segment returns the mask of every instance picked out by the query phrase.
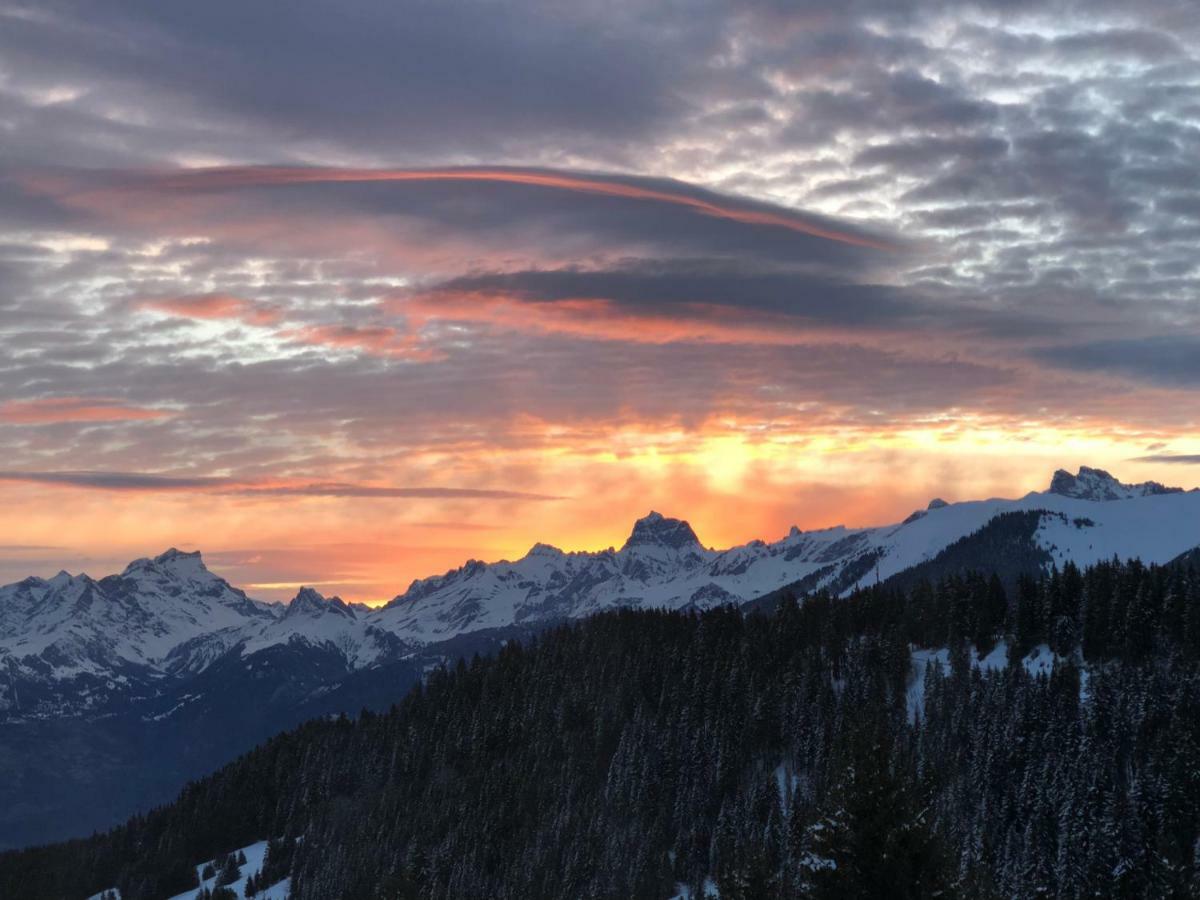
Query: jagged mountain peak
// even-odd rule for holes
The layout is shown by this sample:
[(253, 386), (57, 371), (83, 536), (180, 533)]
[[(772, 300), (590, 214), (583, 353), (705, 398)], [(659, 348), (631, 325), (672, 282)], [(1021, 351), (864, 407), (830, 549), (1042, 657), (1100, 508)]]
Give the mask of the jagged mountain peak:
[[(1016, 500), (993, 499), (931, 506), (911, 516), (904, 527), (794, 529), (776, 543), (753, 541), (723, 550), (704, 549), (688, 522), (653, 511), (636, 522), (622, 550), (564, 551), (539, 543), (521, 561), (470, 562), (445, 574), (417, 581), (382, 610), (351, 606), (307, 586), (287, 605), (256, 602), (205, 568), (201, 554), (174, 549), (130, 563), (124, 574), (99, 579), (61, 573), (51, 582), (38, 578), (0, 588), (0, 669), (19, 673), (22, 697), (63, 697), (48, 705), (20, 708), (18, 715), (60, 715), (64, 709), (89, 710), (141, 689), (139, 680), (119, 681), (123, 672), (154, 681), (184, 673), (197, 674), (236, 650), (238, 660), (277, 646), (339, 657), (349, 669), (360, 669), (472, 634), (528, 633), (552, 623), (619, 607), (680, 609), (749, 602), (787, 592), (801, 594), (823, 589), (837, 595), (937, 560), (941, 553), (1008, 512), (1036, 513), (1031, 533), (1018, 535), (1030, 558), (1086, 563), (1115, 556), (1161, 563), (1200, 544), (1200, 495), (1151, 496), (1170, 491), (1157, 484), (1123, 485), (1109, 474), (1085, 467), (1077, 475), (1057, 474), (1054, 493), (1032, 493)], [(92, 693), (69, 693), (85, 682)], [(1126, 503), (1095, 503), (1127, 496)], [(5, 694), (0, 691), (0, 716), (4, 715)]]
[(123, 573), (127, 576), (149, 571), (162, 575), (179, 578), (208, 577), (216, 577), (211, 574), (205, 565), (200, 551), (187, 552), (171, 548), (156, 556), (141, 558), (130, 562)]
[(541, 542), (536, 542), (527, 553), (525, 558), (536, 557), (546, 557), (552, 559), (556, 559), (565, 555), (564, 551), (559, 548), (547, 543)]
[(300, 615), (319, 616), (329, 613), (341, 615), (351, 618), (356, 618), (354, 611), (338, 596), (327, 598), (311, 587), (301, 587), (297, 594), (289, 603), (284, 614), (284, 618), (292, 618)]
[(701, 545), (697, 536), (687, 521), (664, 516), (656, 511), (651, 511), (648, 515), (636, 521), (623, 549), (628, 549), (640, 546), (657, 546), (680, 550), (692, 548), (700, 549)]
[(1048, 492), (1069, 498), (1098, 501), (1110, 501), (1183, 492), (1181, 488), (1168, 487), (1152, 480), (1138, 484), (1125, 484), (1103, 469), (1081, 466), (1075, 475), (1064, 469), (1058, 469), (1053, 475)]
[(154, 562), (161, 564), (174, 564), (186, 561), (203, 563), (202, 556), (200, 551), (182, 551), (176, 548), (172, 547), (155, 557)]

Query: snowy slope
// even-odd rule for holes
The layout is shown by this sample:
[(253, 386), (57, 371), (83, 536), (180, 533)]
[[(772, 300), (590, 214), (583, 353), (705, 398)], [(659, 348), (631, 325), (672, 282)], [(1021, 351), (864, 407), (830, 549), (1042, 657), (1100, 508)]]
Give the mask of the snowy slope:
[(637, 522), (621, 550), (568, 553), (540, 543), (520, 560), (489, 565), (475, 561), (444, 575), (417, 582), (378, 614), (383, 626), (407, 640), (429, 642), (469, 631), (538, 621), (575, 618), (614, 606), (682, 608), (692, 606), (701, 608), (745, 600), (786, 584), (854, 554), (862, 542), (856, 533), (840, 528), (805, 534), (795, 530), (776, 545), (757, 541), (721, 552), (703, 548), (688, 523), (653, 512)]
[(377, 616), (385, 628), (411, 642), (431, 642), (469, 631), (545, 619), (570, 619), (613, 606), (698, 607), (751, 600), (784, 586), (799, 583), (806, 589), (826, 587), (839, 593), (895, 575), (936, 556), (957, 540), (977, 531), (1001, 513), (1019, 511), (1044, 511), (1034, 540), (1058, 563), (1070, 559), (1082, 565), (1117, 556), (1163, 563), (1200, 544), (1200, 492), (1184, 492), (1154, 484), (1124, 485), (1103, 471), (1083, 467), (1077, 476), (1056, 472), (1049, 490), (1014, 500), (997, 499), (950, 504), (937, 500), (897, 525), (861, 529), (833, 528), (810, 532), (793, 531), (776, 543), (756, 541), (720, 552), (703, 548), (687, 523), (653, 513), (636, 523), (629, 540), (619, 551), (569, 554), (539, 543), (522, 560), (486, 564), (475, 561), (444, 575), (416, 582)]
[(0, 589), (0, 652), (19, 658), (53, 651), (84, 667), (95, 661), (93, 655), (142, 665), (162, 662), (172, 649), (189, 639), (228, 628), (238, 628), (255, 621), (270, 621), (280, 615), (276, 607), (253, 600), (205, 568), (199, 554), (170, 550), (156, 558), (135, 560), (121, 574), (95, 580), (85, 574), (76, 576), (63, 572), (48, 580), (33, 578)]
[[(260, 874), (264, 863), (268, 842), (264, 840), (232, 851), (233, 856), (243, 852), (247, 862), (240, 870), (240, 878), (227, 886), (240, 898), (244, 897), (246, 884), (249, 878)], [(193, 900), (203, 888), (212, 889), (216, 884), (217, 876), (213, 875), (206, 879), (202, 877), (206, 867), (215, 867), (215, 860), (209, 860), (195, 864), (197, 886), (165, 900)], [(290, 886), (290, 879), (284, 879), (278, 883), (265, 887), (254, 894), (255, 900), (287, 900)], [(120, 900), (120, 895), (116, 888), (110, 888), (108, 892), (103, 891), (91, 896), (86, 900), (107, 900), (106, 893), (115, 900)]]
[(368, 609), (347, 604), (338, 597), (326, 598), (312, 588), (302, 588), (279, 617), (245, 626), (235, 636), (244, 656), (280, 644), (302, 643), (333, 648), (344, 657), (349, 668), (363, 668), (390, 656), (402, 654), (406, 647), (393, 634), (383, 629)]
[(1115, 556), (1164, 563), (1200, 544), (1200, 492), (1160, 492), (1115, 499), (1083, 499), (1050, 491), (1031, 493), (1018, 500), (993, 500), (958, 503), (929, 510), (923, 516), (904, 525), (873, 530), (870, 543), (881, 552), (878, 569), (879, 577), (886, 578), (934, 556), (954, 541), (977, 530), (996, 516), (1009, 511), (1046, 511), (1035, 538), (1039, 546), (1048, 551), (1057, 562), (1072, 560), (1082, 566)]
[[(260, 874), (264, 862), (268, 842), (264, 840), (231, 852), (235, 855), (245, 853), (246, 865), (241, 866), (240, 877), (237, 881), (231, 882), (228, 886), (239, 898), (244, 897), (246, 882), (251, 876)], [(214, 875), (206, 879), (201, 878), (205, 868), (211, 866), (215, 868), (215, 860), (208, 860), (195, 866), (199, 886), (186, 892), (176, 895), (168, 900), (192, 900), (202, 888), (214, 888), (218, 876)], [(289, 892), (289, 879), (277, 883), (255, 893), (255, 900), (286, 900)]]
[(277, 606), (254, 601), (205, 568), (199, 554), (170, 550), (154, 558), (135, 560), (121, 573), (96, 580), (85, 574), (72, 576), (64, 571), (49, 579), (32, 578), (0, 588), (0, 669), (7, 677), (0, 681), (0, 714), (18, 708), (44, 717), (98, 710), (120, 698), (148, 695), (172, 667), (172, 652), (191, 641), (213, 641), (213, 636), (236, 632), (248, 626), (275, 620), (282, 612)]

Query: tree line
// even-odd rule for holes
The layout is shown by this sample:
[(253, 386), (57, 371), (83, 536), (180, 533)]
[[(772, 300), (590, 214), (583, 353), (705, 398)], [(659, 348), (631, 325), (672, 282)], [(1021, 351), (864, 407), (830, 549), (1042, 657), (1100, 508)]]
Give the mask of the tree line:
[[(272, 837), (272, 880), (290, 876), (294, 898), (668, 898), (684, 885), (697, 896), (712, 882), (722, 898), (1183, 897), (1200, 895), (1200, 574), (1186, 566), (1159, 567), (1113, 561), (1081, 570), (1072, 565), (1008, 583), (999, 576), (957, 571), (906, 586), (876, 586), (845, 597), (785, 598), (770, 616), (724, 607), (705, 612), (615, 611), (546, 632), (535, 640), (435, 671), (385, 713), (313, 721), (270, 741), (209, 777), (188, 785), (177, 801), (93, 838), (0, 855), (0, 896), (80, 898), (115, 884), (127, 900), (159, 900), (195, 885), (194, 863)], [(912, 648), (948, 648), (947, 665), (930, 665), (913, 710)], [(1031, 674), (1020, 660), (1040, 643), (1059, 657), (1051, 674)], [(1002, 640), (1007, 643), (1009, 664), (992, 671), (972, 663)]]

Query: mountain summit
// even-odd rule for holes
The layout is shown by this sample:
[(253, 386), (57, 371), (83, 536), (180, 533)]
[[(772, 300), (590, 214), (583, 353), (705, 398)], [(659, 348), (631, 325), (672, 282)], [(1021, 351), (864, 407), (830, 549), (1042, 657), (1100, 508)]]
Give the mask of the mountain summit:
[(667, 547), (676, 550), (682, 550), (692, 548), (700, 549), (701, 545), (697, 536), (687, 521), (666, 517), (652, 510), (648, 515), (636, 521), (629, 537), (622, 548), (626, 550), (635, 547), (651, 545)]
[(1075, 476), (1060, 468), (1054, 473), (1048, 492), (1070, 498), (1097, 501), (1110, 501), (1168, 494), (1183, 493), (1181, 488), (1167, 487), (1157, 482), (1149, 481), (1138, 484), (1125, 484), (1105, 470), (1081, 466)]
[(329, 614), (338, 615), (351, 619), (355, 619), (355, 612), (339, 597), (331, 597), (327, 598), (311, 587), (302, 587), (293, 599), (289, 602), (283, 615), (285, 619), (303, 615), (316, 618)]

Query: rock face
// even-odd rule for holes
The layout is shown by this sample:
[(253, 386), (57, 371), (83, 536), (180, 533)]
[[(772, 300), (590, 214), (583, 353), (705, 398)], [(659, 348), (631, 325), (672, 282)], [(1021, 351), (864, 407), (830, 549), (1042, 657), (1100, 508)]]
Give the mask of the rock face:
[(1063, 469), (1057, 470), (1052, 477), (1049, 492), (1060, 496), (1101, 502), (1177, 493), (1182, 493), (1182, 488), (1167, 487), (1157, 482), (1151, 481), (1138, 484), (1124, 484), (1105, 470), (1081, 466), (1076, 476)]
[(652, 510), (648, 515), (636, 522), (622, 550), (640, 547), (663, 547), (678, 551), (703, 551), (699, 540), (690, 526), (686, 521), (665, 517)]

